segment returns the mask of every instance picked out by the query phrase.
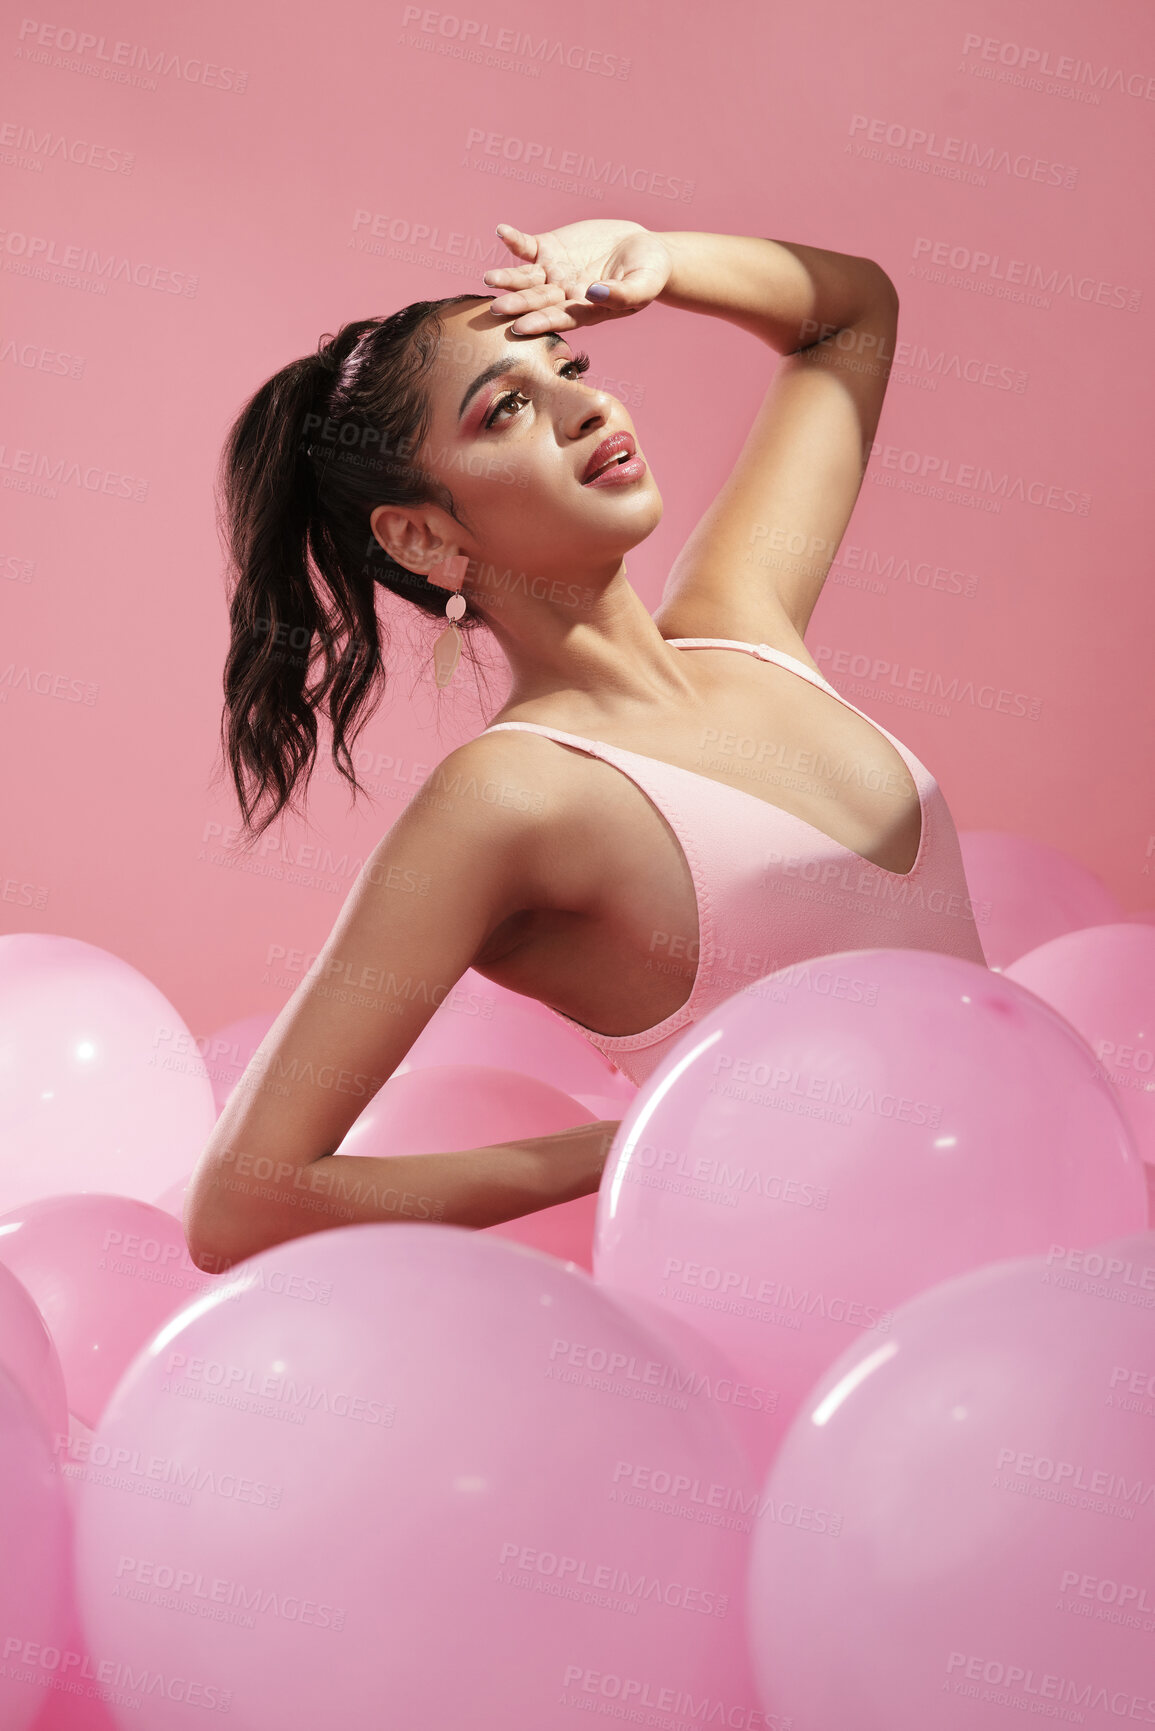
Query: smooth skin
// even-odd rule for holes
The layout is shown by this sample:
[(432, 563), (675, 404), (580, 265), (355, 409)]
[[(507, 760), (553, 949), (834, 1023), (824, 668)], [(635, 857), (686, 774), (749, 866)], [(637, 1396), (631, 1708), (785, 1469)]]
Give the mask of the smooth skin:
[[(377, 540), (409, 571), (428, 573), (443, 556), (466, 554), (465, 600), (486, 619), (511, 665), (510, 696), (493, 720), (532, 720), (683, 766), (787, 809), (888, 871), (909, 871), (919, 845), (919, 798), (900, 755), (870, 723), (789, 670), (731, 650), (670, 648), (667, 638), (708, 636), (767, 643), (815, 667), (802, 638), (854, 506), (883, 403), (897, 329), (898, 295), (884, 270), (869, 259), (756, 237), (648, 231), (635, 222), (589, 220), (535, 236), (501, 225), (512, 263), (485, 274), (495, 299), (451, 312), (430, 379), (431, 420), (420, 458), (451, 485), (460, 521), (435, 506), (376, 509), (370, 521)], [(655, 966), (655, 934), (663, 953), (695, 958), (697, 910), (686, 862), (672, 831), (638, 786), (602, 760), (538, 735), (511, 732), (480, 736), (447, 754), (369, 857), (316, 961), (271, 1028), (201, 1152), (183, 1216), (193, 1261), (215, 1271), (282, 1241), (341, 1224), (425, 1218), (477, 1229), (597, 1190), (618, 1120), (464, 1152), (372, 1158), (333, 1152), (467, 969), (547, 1003), (608, 1036), (649, 1029), (687, 1001), (697, 961)], [(651, 471), (621, 487), (590, 488), (580, 481), (596, 445), (622, 429), (647, 453), (621, 401), (583, 382), (568, 333), (657, 303), (732, 322), (780, 357), (738, 460), (676, 559), (654, 616), (628, 583), (624, 558), (661, 520), (662, 500)], [(777, 774), (710, 745), (724, 736), (774, 742)], [(824, 761), (860, 766), (857, 778), (822, 769)], [(598, 281), (610, 289), (600, 303), (586, 293)]]

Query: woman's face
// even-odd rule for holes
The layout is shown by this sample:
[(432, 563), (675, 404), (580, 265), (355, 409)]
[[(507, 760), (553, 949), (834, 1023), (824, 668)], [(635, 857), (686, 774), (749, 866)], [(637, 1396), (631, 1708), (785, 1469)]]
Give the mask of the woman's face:
[[(513, 318), (495, 318), (484, 304), (450, 310), (428, 382), (431, 418), (419, 459), (430, 473), (450, 487), (461, 523), (439, 510), (431, 513), (439, 533), (479, 563), (466, 578), (466, 591), (483, 608), (500, 606), (502, 579), (561, 577), (604, 588), (627, 552), (652, 532), (662, 516), (662, 500), (625, 408), (613, 395), (582, 383), (577, 331), (524, 338), (508, 334)], [(582, 481), (598, 446), (611, 434), (629, 434), (640, 462), (614, 483)]]

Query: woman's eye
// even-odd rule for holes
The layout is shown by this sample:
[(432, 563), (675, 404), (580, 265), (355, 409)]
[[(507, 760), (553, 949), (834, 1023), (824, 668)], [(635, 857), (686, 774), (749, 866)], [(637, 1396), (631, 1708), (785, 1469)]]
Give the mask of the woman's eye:
[[(499, 416), (502, 416), (507, 406), (519, 400), (522, 404), (529, 400), (521, 391), (513, 390), (503, 394), (497, 401), (485, 420), (484, 425), (487, 429), (492, 426)], [(583, 352), (559, 368), (559, 377), (571, 373), (576, 377), (588, 370), (591, 358)], [(505, 418), (514, 418), (510, 415)]]
[(486, 419), (485, 424), (487, 428), (493, 425), (506, 404), (520, 398), (523, 402), (528, 401), (519, 390), (505, 393), (501, 396)]

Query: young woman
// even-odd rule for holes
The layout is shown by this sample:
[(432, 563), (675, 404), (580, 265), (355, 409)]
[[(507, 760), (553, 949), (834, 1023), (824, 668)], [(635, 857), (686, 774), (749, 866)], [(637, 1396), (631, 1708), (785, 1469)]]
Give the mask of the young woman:
[[(802, 638), (859, 492), (893, 356), (899, 298), (884, 270), (868, 259), (763, 238), (646, 230), (635, 222), (591, 220), (538, 235), (498, 230), (517, 263), (485, 274), (496, 296), (465, 295), (350, 324), (266, 382), (236, 420), (225, 454), (225, 514), (235, 569), (223, 736), (247, 827), (267, 795), (266, 828), (315, 761), (317, 707), (326, 702), (336, 766), (357, 789), (346, 738), (383, 673), (375, 583), (431, 615), (492, 632), (510, 665), (510, 696), (489, 728), (445, 757), (370, 856), (315, 964), (280, 1015), (221, 1116), (189, 1187), (184, 1223), (194, 1259), (216, 1268), (303, 1233), (350, 1222), (429, 1218), (479, 1228), (596, 1190), (616, 1121), (465, 1152), (373, 1159), (334, 1152), (375, 1089), (393, 1073), (439, 1003), (468, 968), (552, 1007), (640, 1083), (694, 1020), (744, 985), (805, 958), (871, 946), (936, 948), (983, 963), (951, 815), (932, 776), (908, 750), (824, 681)], [(582, 380), (589, 363), (566, 333), (601, 320), (633, 316), (654, 302), (727, 320), (750, 335), (752, 365), (782, 355), (737, 462), (674, 564), (653, 617), (628, 583), (624, 558), (659, 523), (663, 501), (627, 411), (613, 395)], [(681, 407), (684, 438), (695, 443), (694, 398)]]

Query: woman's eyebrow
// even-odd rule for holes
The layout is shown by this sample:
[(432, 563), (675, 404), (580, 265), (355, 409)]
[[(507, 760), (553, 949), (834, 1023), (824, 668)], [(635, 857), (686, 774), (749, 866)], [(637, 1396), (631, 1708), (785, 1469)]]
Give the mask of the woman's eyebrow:
[[(458, 417), (459, 421), (473, 396), (488, 382), (508, 370), (511, 365), (516, 364), (511, 357), (507, 356), (489, 366), (475, 377), (466, 389), (459, 407)], [(539, 338), (532, 337), (519, 340), (528, 341), (545, 339), (550, 349), (567, 340), (562, 334), (553, 329), (540, 334)]]

